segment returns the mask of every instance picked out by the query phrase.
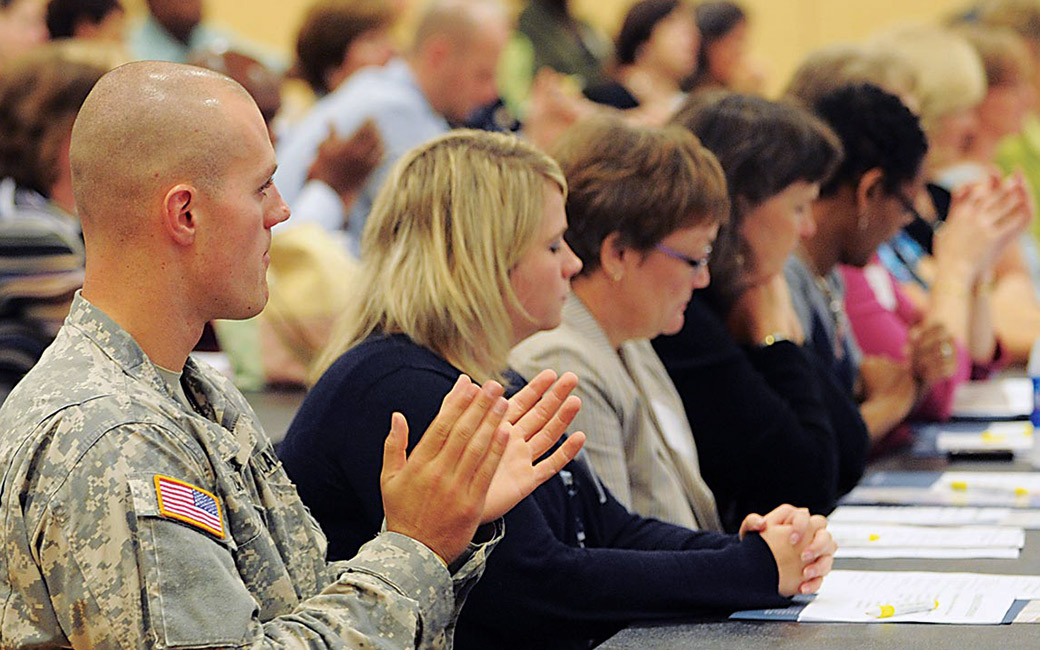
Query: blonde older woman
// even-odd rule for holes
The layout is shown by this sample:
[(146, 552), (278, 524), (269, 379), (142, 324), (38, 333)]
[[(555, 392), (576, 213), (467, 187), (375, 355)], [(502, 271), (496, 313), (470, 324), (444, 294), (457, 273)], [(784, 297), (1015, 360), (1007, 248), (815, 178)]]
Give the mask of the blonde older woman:
[[(302, 496), (330, 538), (330, 558), (346, 555), (380, 529), (382, 515), (376, 459), (383, 453), (382, 433), (395, 410), (405, 414), (413, 431), (422, 431), (461, 372), (483, 382), (496, 376), (519, 381), (506, 362), (508, 349), (534, 332), (558, 326), (570, 279), (582, 266), (563, 240), (565, 183), (557, 164), (533, 148), (509, 136), (461, 131), (436, 139), (405, 156), (385, 187), (366, 226), (363, 247), (365, 264), (356, 314), (347, 321), (328, 352), (332, 361), (305, 401), (282, 446), (281, 455)], [(785, 602), (784, 596), (814, 589), (830, 565), (833, 544), (820, 519), (811, 520), (791, 509), (749, 520), (743, 532), (760, 527), (761, 533), (739, 537), (682, 528), (631, 514), (604, 489), (584, 461), (575, 460), (506, 515), (507, 534), (488, 563), (484, 577), (471, 593), (455, 634), (455, 648), (584, 649), (629, 621), (679, 615), (700, 607), (731, 608)], [(689, 161), (681, 157), (671, 169), (687, 178)]]
[[(983, 59), (967, 38), (949, 29), (922, 25), (903, 28), (879, 35), (870, 46), (899, 56), (915, 71), (917, 111), (929, 143), (923, 173), (934, 208), (918, 212), (898, 236), (880, 251), (882, 262), (903, 284), (903, 288), (919, 310), (948, 311), (947, 307), (936, 307), (932, 285), (939, 282), (937, 267), (919, 263), (924, 256), (936, 254), (933, 247), (936, 224), (948, 218), (952, 226), (958, 212), (967, 215), (961, 221), (984, 221), (978, 202), (1010, 207), (1008, 212), (1016, 216), (1007, 223), (1009, 237), (994, 237), (998, 250), (976, 257), (990, 262), (967, 277), (942, 278), (941, 283), (955, 286), (955, 291), (970, 300), (965, 308), (964, 297), (942, 298), (943, 305), (953, 305), (958, 313), (941, 315), (943, 321), (961, 320), (963, 310), (969, 311), (970, 335), (958, 326), (949, 326), (951, 333), (966, 345), (973, 363), (984, 365), (992, 363), (998, 339), (1004, 343), (1004, 357), (1023, 363), (1037, 334), (1035, 324), (1022, 331), (1020, 324), (1028, 319), (1003, 319), (1001, 327), (995, 329), (990, 295), (995, 287), (1003, 296), (1002, 304), (1036, 306), (1032, 292), (1018, 280), (1026, 272), (1015, 235), (1026, 228), (1031, 216), (1022, 177), (1009, 177), (1001, 184), (994, 178), (976, 178), (974, 185), (964, 183), (962, 163), (970, 158), (973, 143), (983, 134), (978, 111), (987, 96), (987, 74)], [(973, 241), (980, 245), (986, 238), (977, 236)]]
[(914, 92), (919, 105), (915, 108), (921, 120), (921, 126), (929, 140), (929, 149), (925, 162), (925, 174), (929, 179), (946, 167), (960, 160), (964, 155), (978, 126), (975, 110), (986, 94), (986, 76), (981, 60), (968, 42), (951, 30), (929, 25), (911, 25), (880, 33), (872, 39), (868, 48), (902, 57), (914, 71), (916, 78)]

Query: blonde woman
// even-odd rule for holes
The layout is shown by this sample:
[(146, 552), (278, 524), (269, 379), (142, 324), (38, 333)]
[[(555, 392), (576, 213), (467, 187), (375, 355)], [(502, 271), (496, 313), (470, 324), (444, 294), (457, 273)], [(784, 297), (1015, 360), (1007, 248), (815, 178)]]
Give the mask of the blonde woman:
[[(325, 357), (328, 367), (303, 404), (281, 449), (284, 464), (330, 539), (330, 557), (346, 556), (380, 529), (382, 513), (377, 470), (386, 423), (396, 410), (405, 414), (413, 432), (421, 431), (461, 372), (481, 382), (503, 377), (514, 387), (522, 382), (507, 365), (508, 349), (536, 331), (558, 326), (571, 279), (582, 265), (564, 241), (566, 183), (557, 165), (544, 154), (509, 136), (457, 130), (406, 154), (384, 189), (367, 224), (363, 241), (364, 275), (355, 318), (346, 323)], [(834, 545), (821, 520), (791, 508), (747, 520), (742, 537), (699, 532), (632, 515), (604, 489), (584, 461), (576, 459), (506, 515), (507, 535), (497, 548), (478, 587), (471, 592), (456, 631), (455, 648), (584, 649), (630, 621), (686, 614), (697, 609), (781, 605), (791, 593), (814, 591), (831, 564)], [(532, 383), (545, 383), (553, 373), (540, 373)], [(573, 450), (574, 435), (561, 449)], [(573, 386), (573, 374), (560, 380)]]
[[(1036, 306), (1029, 286), (1018, 281), (1026, 271), (1015, 239), (1027, 228), (1031, 216), (1023, 179), (1016, 175), (999, 182), (995, 176), (964, 184), (962, 166), (980, 135), (979, 109), (987, 94), (987, 75), (984, 61), (968, 39), (950, 29), (923, 25), (907, 27), (877, 36), (871, 46), (903, 58), (917, 76), (916, 95), (921, 126), (929, 143), (922, 171), (934, 208), (918, 211), (898, 235), (879, 251), (883, 264), (899, 279), (908, 297), (918, 310), (931, 309), (966, 347), (972, 363), (989, 367), (998, 356), (1004, 361), (1024, 363), (1036, 334), (1034, 318), (1002, 319), (1003, 327), (996, 327), (996, 306), (990, 295), (1000, 292), (1003, 304)], [(980, 246), (991, 239), (996, 250), (974, 255), (965, 250), (952, 255), (954, 271), (928, 263), (928, 256), (937, 256), (935, 230), (940, 221), (962, 233), (992, 221), (991, 235), (952, 237), (947, 230), (946, 241), (960, 240), (962, 246)], [(987, 260), (985, 266), (961, 264), (962, 259)], [(997, 207), (984, 215), (981, 203)], [(1007, 212), (1009, 219), (1001, 219), (999, 212)], [(1031, 321), (1024, 329), (1019, 323)]]

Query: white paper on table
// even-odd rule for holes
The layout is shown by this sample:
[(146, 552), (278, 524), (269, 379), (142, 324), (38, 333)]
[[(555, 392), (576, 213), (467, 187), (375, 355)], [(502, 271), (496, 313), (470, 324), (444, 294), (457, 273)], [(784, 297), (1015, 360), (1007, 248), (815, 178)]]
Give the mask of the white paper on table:
[(1032, 380), (1028, 378), (1006, 378), (981, 381), (973, 381), (962, 384), (955, 390), (951, 413), (955, 417), (1026, 417), (1032, 412), (1033, 402), (1033, 393)]
[(1027, 529), (1040, 529), (1040, 510), (1034, 509), (1012, 509), (1006, 518), (1001, 521), (1001, 525), (1021, 527)]
[(1029, 451), (1033, 448), (1034, 438), (1034, 426), (1029, 422), (993, 422), (984, 431), (978, 432), (949, 431), (940, 430), (936, 437), (936, 447), (940, 452), (955, 451), (1000, 450), (1009, 450), (1019, 452)]
[[(815, 599), (805, 607), (799, 616), (799, 621), (874, 622), (919, 622), (973, 624), (999, 624), (1015, 599), (1034, 599), (1040, 596), (1040, 576), (894, 571), (864, 571), (834, 570), (828, 575)], [(866, 613), (871, 607), (884, 604), (933, 601), (940, 601), (937, 610), (883, 619), (872, 618)]]
[[(837, 523), (850, 523), (909, 524), (924, 526), (991, 525), (1018, 525), (1026, 529), (1030, 526), (1006, 523), (1014, 510), (1007, 508), (953, 507), (931, 506), (849, 506), (843, 505), (834, 510), (828, 517), (829, 525)], [(1021, 511), (1037, 513), (1036, 525), (1040, 527), (1040, 511)]]
[(1021, 508), (1033, 504), (1029, 494), (1019, 495), (1008, 489), (999, 489), (952, 490), (948, 484), (944, 486), (938, 481), (931, 487), (883, 486), (857, 486), (843, 498), (843, 502), (854, 504), (886, 504), (894, 506), (908, 505), (958, 507), (1001, 507), (1012, 506)]
[(1017, 547), (911, 547), (889, 546), (873, 547), (839, 546), (834, 557), (845, 559), (981, 559), (1017, 559), (1021, 553), (1021, 549)]
[(934, 492), (951, 493), (982, 496), (987, 493), (1015, 497), (1026, 497), (1040, 495), (1040, 472), (987, 472), (949, 471), (943, 473), (930, 489)]
[(874, 524), (848, 524), (829, 522), (828, 530), (839, 546), (878, 547), (888, 546), (899, 547), (963, 548), (971, 547), (984, 548), (989, 547), (1020, 548), (1024, 546), (1025, 532), (1022, 528), (987, 526), (940, 527)]

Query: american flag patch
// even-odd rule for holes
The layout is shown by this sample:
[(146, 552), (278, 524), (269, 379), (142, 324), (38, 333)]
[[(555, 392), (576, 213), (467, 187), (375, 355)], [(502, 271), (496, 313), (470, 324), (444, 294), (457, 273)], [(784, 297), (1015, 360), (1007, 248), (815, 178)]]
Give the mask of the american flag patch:
[(224, 528), (218, 499), (210, 492), (167, 476), (155, 475), (154, 479), (158, 500), (159, 510), (162, 515), (196, 526), (221, 538), (224, 538)]

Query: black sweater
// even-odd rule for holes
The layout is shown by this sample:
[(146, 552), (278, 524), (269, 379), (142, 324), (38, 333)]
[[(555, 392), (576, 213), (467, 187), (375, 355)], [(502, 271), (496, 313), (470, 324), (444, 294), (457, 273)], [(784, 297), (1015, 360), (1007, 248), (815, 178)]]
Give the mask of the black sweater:
[(736, 345), (719, 316), (700, 294), (696, 294), (686, 310), (684, 327), (678, 334), (656, 338), (653, 343), (681, 397), (696, 441), (702, 475), (715, 495), (723, 525), (728, 530), (736, 530), (745, 515), (751, 512), (765, 513), (784, 502), (809, 508), (814, 513), (829, 514), (839, 497), (854, 487), (863, 473), (869, 448), (869, 436), (856, 406), (804, 349), (791, 342), (780, 342), (764, 348), (747, 348)]
[[(577, 649), (608, 636), (631, 621), (680, 616), (698, 612), (781, 606), (788, 602), (777, 593), (778, 573), (767, 545), (755, 534), (740, 542), (733, 536), (690, 530), (630, 514), (601, 485), (582, 460), (576, 460), (506, 515), (506, 536), (488, 559), (485, 574), (469, 595), (456, 629), (455, 647), (459, 650), (495, 649)], [(412, 446), (431, 421), (460, 372), (441, 358), (400, 335), (371, 339), (342, 355), (307, 396), (280, 448), (280, 455), (301, 496), (329, 536), (329, 559), (348, 558), (379, 530), (383, 516), (379, 487), (382, 448), (393, 410), (402, 412), (408, 420)]]

